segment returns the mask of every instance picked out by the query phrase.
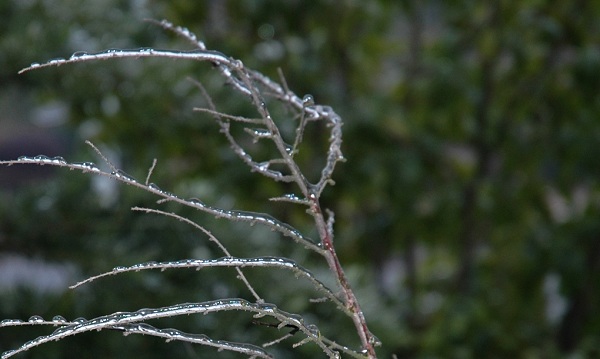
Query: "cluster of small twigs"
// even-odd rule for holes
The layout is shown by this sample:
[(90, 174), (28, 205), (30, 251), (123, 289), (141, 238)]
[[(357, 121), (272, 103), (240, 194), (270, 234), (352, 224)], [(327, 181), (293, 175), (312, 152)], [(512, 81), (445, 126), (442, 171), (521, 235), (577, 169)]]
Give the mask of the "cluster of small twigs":
[[(201, 344), (244, 354), (251, 358), (272, 358), (264, 347), (280, 341), (261, 346), (209, 339), (205, 334), (185, 333), (175, 329), (159, 329), (143, 322), (155, 318), (213, 312), (234, 311), (251, 311), (255, 318), (268, 316), (277, 320), (279, 328), (291, 327), (305, 336), (296, 346), (309, 342), (315, 343), (331, 358), (339, 358), (342, 353), (358, 358), (376, 358), (374, 347), (381, 344), (369, 330), (363, 313), (338, 260), (333, 243), (333, 213), (327, 210), (327, 219), (321, 208), (319, 198), (327, 185), (333, 183), (331, 177), (337, 163), (344, 160), (341, 152), (342, 134), (340, 117), (329, 107), (316, 105), (311, 95), (300, 97), (290, 91), (282, 75), (279, 83), (255, 71), (246, 68), (241, 61), (233, 59), (219, 52), (210, 50), (189, 31), (163, 20), (155, 23), (177, 34), (194, 45), (195, 50), (187, 52), (146, 48), (131, 50), (111, 50), (90, 54), (82, 52), (75, 53), (68, 59), (55, 59), (43, 64), (34, 63), (19, 73), (45, 67), (95, 60), (118, 58), (160, 57), (206, 61), (213, 64), (233, 88), (247, 97), (258, 113), (258, 119), (220, 113), (200, 82), (195, 82), (208, 103), (208, 107), (194, 109), (213, 116), (234, 152), (251, 170), (276, 181), (294, 183), (300, 194), (285, 194), (270, 200), (289, 202), (305, 206), (313, 219), (319, 236), (318, 240), (308, 238), (292, 226), (264, 213), (227, 210), (210, 206), (196, 198), (185, 199), (162, 189), (150, 180), (156, 161), (152, 164), (145, 181), (139, 181), (111, 164), (92, 143), (87, 142), (103, 159), (108, 169), (104, 170), (90, 162), (71, 163), (60, 157), (35, 156), (0, 162), (5, 165), (32, 164), (57, 166), (108, 177), (154, 194), (161, 198), (158, 202), (175, 202), (227, 220), (264, 225), (324, 257), (341, 290), (334, 291), (328, 288), (308, 270), (291, 260), (278, 257), (237, 258), (232, 256), (223, 244), (206, 229), (192, 221), (177, 214), (157, 209), (134, 207), (133, 210), (169, 216), (185, 222), (204, 232), (223, 252), (224, 257), (210, 260), (193, 259), (168, 262), (149, 262), (126, 267), (116, 267), (111, 271), (91, 277), (72, 286), (74, 288), (105, 276), (139, 270), (178, 268), (234, 267), (240, 279), (254, 297), (254, 303), (238, 298), (224, 298), (208, 302), (179, 304), (162, 308), (143, 309), (133, 312), (120, 312), (87, 320), (83, 319), (67, 321), (60, 315), (48, 321), (36, 315), (25, 321), (9, 319), (0, 322), (0, 327), (26, 325), (50, 325), (59, 327), (52, 333), (27, 342), (19, 348), (3, 353), (1, 358), (5, 359), (41, 344), (92, 330), (113, 329), (120, 330), (127, 334), (144, 334), (172, 340)], [(337, 343), (320, 332), (315, 324), (306, 324), (301, 316), (283, 311), (263, 299), (243, 274), (243, 267), (266, 267), (291, 270), (299, 277), (304, 278), (354, 322), (361, 344), (360, 349), (355, 350)], [(312, 121), (324, 121), (329, 128), (329, 144), (326, 154), (326, 162), (317, 181), (313, 184), (307, 180), (295, 159), (302, 141), (306, 124)], [(245, 149), (231, 131), (231, 124), (241, 124), (255, 142), (267, 140), (273, 142), (278, 157), (262, 162), (256, 161)], [(290, 109), (298, 121), (293, 144), (286, 143), (267, 105), (266, 98), (278, 100)]]

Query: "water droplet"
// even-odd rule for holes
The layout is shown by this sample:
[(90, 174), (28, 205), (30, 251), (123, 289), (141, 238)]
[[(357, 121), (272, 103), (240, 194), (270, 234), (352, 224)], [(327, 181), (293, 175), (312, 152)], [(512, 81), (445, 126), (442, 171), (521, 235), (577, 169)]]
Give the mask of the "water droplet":
[(266, 129), (253, 129), (251, 133), (254, 136), (258, 139), (267, 138), (271, 138), (272, 136), (272, 132)]
[(90, 55), (87, 52), (83, 51), (77, 51), (71, 55), (70, 60), (72, 60), (86, 56)]
[(82, 169), (85, 172), (91, 171), (94, 172), (99, 172), (100, 170), (94, 163), (90, 162), (74, 162), (76, 163), (72, 163), (71, 166)]
[(191, 198), (186, 201), (197, 207), (206, 207), (205, 203), (204, 203), (200, 200), (196, 198)]
[(294, 152), (294, 148), (293, 146), (286, 143), (287, 144), (284, 144), (286, 152), (290, 155), (292, 155)]
[(241, 69), (244, 67), (243, 62), (240, 60), (232, 59), (231, 62), (234, 68)]
[(111, 172), (112, 175), (116, 177), (124, 180), (130, 182), (137, 182), (135, 178), (129, 175), (125, 172), (121, 170), (117, 170), (116, 172)]
[(300, 315), (292, 313), (288, 313), (288, 316), (291, 324), (295, 324), (297, 323), (304, 324), (304, 318)]
[(180, 335), (181, 332), (175, 329), (170, 328), (160, 331), (172, 337), (174, 337)]
[(65, 59), (63, 58), (56, 58), (47, 62), (48, 64), (53, 65), (59, 65), (65, 62)]
[(369, 343), (375, 346), (381, 346), (382, 344), (381, 340), (377, 337), (371, 333), (369, 331)]
[(310, 324), (305, 327), (307, 328), (310, 333), (311, 334), (318, 338), (321, 335), (319, 329), (316, 325), (312, 324)]
[(63, 157), (59, 156), (55, 156), (50, 159), (53, 163), (62, 165), (66, 165), (67, 163), (65, 159)]
[(40, 323), (44, 322), (44, 320), (41, 316), (35, 315), (33, 316), (31, 316), (28, 320), (29, 323)]
[(65, 318), (60, 315), (57, 315), (52, 318), (52, 322), (58, 324), (62, 324), (67, 322)]
[(36, 161), (31, 157), (27, 156), (21, 156), (16, 160), (24, 162), (32, 162)]
[(258, 313), (264, 315), (264, 312), (270, 313), (275, 312), (277, 308), (274, 304), (266, 303), (262, 303), (257, 305), (258, 307), (261, 311), (261, 313)]
[(35, 63), (31, 63), (29, 67), (32, 68), (36, 68), (41, 66), (40, 63), (34, 62)]
[(162, 193), (162, 191), (155, 183), (151, 183), (147, 186), (152, 190), (157, 191)]
[(304, 107), (314, 106), (315, 105), (315, 101), (313, 96), (309, 94), (304, 95), (304, 96), (302, 100), (303, 106)]
[(46, 163), (50, 162), (50, 158), (48, 156), (42, 155), (38, 155), (33, 157), (34, 161), (35, 161), (42, 165)]
[(162, 194), (169, 197), (176, 199), (179, 198), (177, 195), (171, 192), (165, 191), (161, 191)]
[(86, 319), (82, 317), (79, 317), (73, 320), (74, 323), (82, 324), (86, 322), (87, 321)]
[(290, 200), (295, 201), (301, 201), (301, 198), (300, 198), (294, 194), (285, 194), (284, 197)]
[(267, 171), (269, 169), (270, 163), (268, 162), (257, 163), (257, 169), (258, 167), (259, 171)]

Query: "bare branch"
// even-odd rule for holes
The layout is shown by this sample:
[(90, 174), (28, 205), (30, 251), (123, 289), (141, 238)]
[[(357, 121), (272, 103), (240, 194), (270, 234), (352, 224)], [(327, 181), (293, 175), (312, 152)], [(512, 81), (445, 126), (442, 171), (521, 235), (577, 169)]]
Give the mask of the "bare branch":
[(152, 19), (145, 19), (145, 21), (152, 23), (161, 27), (164, 29), (171, 31), (175, 33), (183, 38), (187, 40), (196, 47), (201, 50), (206, 50), (206, 46), (202, 41), (198, 40), (195, 34), (190, 31), (185, 27), (177, 26), (168, 21), (163, 19), (164, 20), (159, 21)]
[(164, 57), (174, 59), (183, 59), (199, 61), (205, 61), (217, 64), (224, 64), (232, 67), (237, 66), (236, 62), (218, 51), (208, 50), (179, 51), (169, 50), (161, 50), (150, 48), (140, 48), (136, 49), (111, 49), (104, 51), (95, 53), (79, 52), (74, 53), (69, 59), (59, 58), (51, 60), (45, 63), (33, 63), (29, 66), (19, 71), (19, 74), (33, 70), (48, 67), (58, 66), (66, 64), (85, 62), (99, 60), (103, 60), (119, 58)]
[(247, 118), (239, 116), (235, 116), (220, 112), (205, 108), (193, 108), (194, 111), (207, 113), (214, 116), (218, 117), (221, 119), (227, 119), (232, 120), (238, 122), (254, 124), (262, 124), (265, 122), (261, 119), (255, 119)]
[[(191, 225), (200, 230), (208, 236), (209, 240), (216, 244), (227, 257), (231, 259), (231, 254), (226, 248), (212, 233), (196, 223), (186, 218), (181, 216), (174, 213), (162, 211), (154, 209), (146, 208), (135, 207), (131, 209), (135, 211), (140, 211), (148, 213), (154, 213), (163, 215), (175, 218), (181, 221)], [(259, 304), (265, 301), (261, 298), (253, 287), (249, 282), (238, 265), (235, 268), (238, 274), (238, 278), (242, 281), (254, 297)]]
[[(229, 256), (224, 258), (203, 260), (199, 259), (191, 259), (163, 262), (152, 262), (136, 264), (128, 267), (116, 267), (111, 271), (90, 277), (71, 286), (69, 288), (73, 289), (78, 287), (104, 277), (129, 272), (137, 272), (141, 270), (158, 269), (162, 271), (167, 269), (182, 268), (193, 268), (197, 270), (209, 267), (233, 267), (238, 268), (251, 267), (276, 268), (287, 269), (293, 271), (295, 275), (304, 277), (310, 281), (317, 290), (321, 292), (336, 305), (343, 309), (344, 305), (335, 294), (305, 268), (290, 260), (278, 257), (237, 258)], [(348, 316), (352, 316), (352, 312), (344, 311)]]
[(265, 225), (273, 230), (293, 239), (293, 240), (318, 253), (322, 253), (323, 249), (311, 239), (305, 236), (296, 229), (289, 225), (278, 220), (269, 214), (245, 211), (227, 210), (207, 205), (203, 202), (195, 198), (187, 199), (181, 198), (170, 192), (163, 190), (154, 183), (146, 185), (140, 182), (120, 170), (116, 172), (110, 172), (102, 171), (97, 165), (92, 162), (82, 162), (68, 163), (61, 157), (50, 157), (42, 155), (32, 157), (26, 156), (22, 156), (15, 160), (8, 160), (0, 161), (0, 165), (30, 164), (47, 165), (70, 168), (72, 170), (79, 170), (85, 173), (92, 173), (117, 180), (131, 186), (137, 187), (161, 197), (166, 201), (175, 202), (200, 210), (216, 217), (253, 224), (261, 224)]
[[(58, 340), (81, 333), (106, 329), (129, 329), (128, 325), (134, 324), (153, 319), (196, 314), (204, 314), (228, 311), (243, 311), (254, 312), (256, 317), (270, 316), (282, 323), (296, 327), (312, 342), (316, 344), (331, 358), (339, 358), (339, 353), (331, 349), (323, 342), (321, 334), (313, 325), (307, 326), (299, 315), (282, 311), (272, 304), (254, 304), (242, 299), (237, 298), (233, 299), (226, 299), (197, 303), (186, 303), (165, 307), (149, 309), (143, 309), (133, 312), (119, 312), (63, 326), (57, 329), (51, 334), (39, 337), (24, 344), (15, 350), (2, 353), (2, 359), (8, 358), (42, 344)], [(251, 348), (259, 348), (251, 345), (226, 342), (226, 347), (221, 348), (225, 350), (232, 350), (244, 353)], [(168, 332), (164, 329), (161, 336), (177, 340), (184, 340), (185, 334), (179, 331)], [(193, 335), (189, 340), (194, 340)]]
[[(254, 346), (212, 340), (205, 336), (155, 328), (139, 321), (168, 316), (236, 310), (255, 312), (255, 317), (270, 316), (280, 321), (278, 327), (289, 326), (297, 328), (306, 336), (293, 347), (314, 341), (330, 358), (339, 358), (338, 350), (357, 358), (376, 358), (374, 347), (381, 343), (369, 330), (363, 312), (341, 266), (334, 247), (334, 213), (329, 211), (327, 220), (319, 202), (323, 190), (334, 183), (332, 176), (338, 162), (345, 161), (342, 152), (342, 119), (329, 107), (316, 104), (311, 94), (300, 98), (290, 90), (280, 70), (278, 83), (256, 71), (246, 68), (242, 62), (210, 49), (187, 29), (163, 20), (152, 22), (190, 42), (196, 48), (191, 51), (162, 50), (149, 48), (131, 49), (112, 49), (95, 53), (77, 52), (68, 59), (54, 59), (42, 64), (34, 63), (18, 73), (46, 67), (104, 59), (158, 57), (210, 62), (217, 69), (234, 90), (244, 95), (259, 114), (257, 119), (227, 114), (218, 111), (210, 96), (200, 83), (192, 79), (208, 103), (207, 108), (194, 109), (212, 115), (233, 151), (250, 169), (276, 181), (295, 183), (301, 195), (287, 194), (269, 200), (305, 205), (313, 219), (320, 241), (315, 242), (290, 225), (280, 221), (269, 214), (222, 209), (210, 206), (196, 198), (184, 199), (149, 182), (156, 163), (154, 161), (143, 183), (114, 166), (92, 143), (88, 143), (108, 165), (111, 171), (104, 171), (91, 162), (68, 163), (63, 157), (25, 156), (13, 161), (0, 161), (4, 165), (24, 164), (52, 165), (96, 174), (114, 179), (154, 194), (161, 198), (158, 203), (175, 202), (224, 219), (252, 224), (260, 223), (277, 232), (292, 239), (324, 257), (341, 290), (344, 299), (339, 298), (308, 271), (291, 261), (279, 258), (258, 257), (245, 259), (232, 257), (223, 244), (202, 226), (176, 214), (155, 209), (134, 207), (133, 210), (169, 216), (190, 224), (203, 231), (223, 252), (227, 257), (214, 260), (190, 260), (155, 263), (144, 263), (129, 267), (117, 267), (113, 271), (89, 278), (76, 286), (107, 275), (142, 269), (196, 267), (234, 267), (258, 303), (253, 304), (242, 299), (229, 299), (200, 303), (190, 303), (155, 309), (145, 309), (129, 313), (117, 313), (87, 321), (52, 323), (63, 326), (50, 335), (32, 340), (16, 350), (3, 355), (3, 359), (42, 343), (91, 330), (120, 329), (126, 332), (146, 334), (208, 345), (216, 344), (219, 349), (238, 351), (253, 357), (270, 357), (264, 350)], [(242, 273), (241, 268), (245, 266), (287, 268), (306, 278), (351, 318), (356, 328), (362, 347), (360, 351), (351, 350), (322, 336), (314, 326), (305, 324), (299, 316), (281, 311), (272, 304), (265, 304)], [(329, 134), (325, 162), (318, 181), (310, 183), (294, 158), (300, 149), (308, 122), (325, 121)], [(243, 126), (248, 123), (261, 128), (243, 128), (255, 142), (271, 141), (278, 153), (277, 157), (258, 162), (246, 150), (246, 143), (232, 133), (231, 124)], [(280, 101), (291, 114), (292, 121), (298, 120), (293, 145), (286, 143), (270, 110), (267, 99)], [(42, 318), (34, 318), (27, 323), (44, 323)], [(21, 325), (16, 322), (3, 321), (0, 325)]]

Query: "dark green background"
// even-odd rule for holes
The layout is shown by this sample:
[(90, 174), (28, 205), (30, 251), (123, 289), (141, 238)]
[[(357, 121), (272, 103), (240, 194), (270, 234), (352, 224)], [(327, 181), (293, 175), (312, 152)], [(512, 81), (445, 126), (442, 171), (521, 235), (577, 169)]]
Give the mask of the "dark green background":
[[(595, 315), (600, 299), (600, 3), (581, 1), (187, 1), (9, 1), (0, 2), (0, 147), (20, 137), (49, 142), (47, 155), (62, 155), (72, 161), (96, 159), (83, 142), (88, 138), (109, 151), (124, 170), (142, 180), (153, 158), (160, 160), (153, 180), (166, 189), (224, 207), (268, 211), (310, 233), (301, 209), (267, 203), (266, 198), (291, 190), (250, 173), (229, 150), (209, 117), (191, 111), (204, 103), (187, 76), (205, 81), (220, 109), (238, 115), (247, 110), (206, 64), (160, 60), (125, 60), (72, 65), (17, 75), (22, 66), (82, 50), (93, 51), (121, 47), (190, 48), (187, 44), (141, 20), (162, 17), (191, 29), (211, 47), (243, 60), (244, 64), (275, 78), (280, 66), (291, 89), (301, 96), (310, 92), (320, 104), (331, 105), (345, 119), (344, 153), (348, 160), (334, 175), (337, 184), (325, 192), (322, 203), (336, 212), (336, 246), (373, 331), (383, 342), (378, 356), (405, 358), (531, 358), (594, 357), (600, 355), (600, 317)], [(142, 261), (221, 256), (198, 231), (174, 220), (129, 212), (132, 205), (154, 206), (152, 195), (120, 185), (115, 202), (99, 198), (90, 177), (64, 170), (29, 174), (16, 167), (0, 169), (0, 251), (56, 263), (70, 263), (78, 278)], [(227, 296), (250, 297), (227, 270), (149, 272), (108, 278), (81, 289), (44, 296), (31, 287), (4, 289), (0, 294), (0, 318), (27, 318), (31, 315), (78, 317)], [(163, 357), (231, 357), (213, 350), (109, 332), (86, 334), (32, 350), (22, 358)], [(319, 324), (324, 334), (349, 346), (359, 345), (350, 322), (336, 314), (333, 306), (306, 302), (314, 293), (290, 273), (249, 271), (267, 300), (290, 312), (308, 312), (307, 320)], [(299, 261), (327, 280), (323, 263), (264, 229), (232, 225), (171, 205), (167, 207), (213, 229), (236, 256), (283, 254)], [(204, 332), (214, 338), (262, 343), (280, 336), (276, 329), (252, 326), (250, 316), (224, 316), (175, 319), (154, 324)], [(7, 350), (47, 331), (30, 328), (0, 329), (0, 350)], [(327, 136), (318, 131), (310, 134), (304, 165), (310, 174), (320, 169), (319, 152)], [(59, 126), (41, 128), (31, 120), (47, 106), (58, 106), (68, 120)], [(291, 339), (273, 349), (282, 358), (316, 356), (313, 344), (291, 351)], [(23, 140), (23, 154), (35, 155), (35, 140)]]

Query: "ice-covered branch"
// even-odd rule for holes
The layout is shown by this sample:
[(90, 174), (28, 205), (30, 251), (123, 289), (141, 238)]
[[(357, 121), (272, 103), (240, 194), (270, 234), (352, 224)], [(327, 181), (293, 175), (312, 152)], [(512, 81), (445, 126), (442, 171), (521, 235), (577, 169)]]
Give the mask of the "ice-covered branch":
[[(208, 93), (200, 82), (194, 80), (207, 103), (207, 107), (195, 109), (212, 116), (235, 154), (253, 171), (273, 180), (296, 185), (295, 194), (286, 194), (270, 198), (270, 200), (303, 205), (312, 217), (319, 237), (317, 241), (307, 237), (292, 226), (283, 222), (269, 214), (225, 209), (210, 206), (196, 198), (185, 199), (150, 182), (150, 177), (155, 165), (149, 171), (145, 181), (141, 182), (114, 166), (92, 145), (108, 165), (109, 170), (103, 170), (91, 162), (70, 163), (59, 157), (35, 156), (0, 162), (5, 165), (32, 164), (58, 166), (108, 177), (154, 194), (160, 197), (158, 203), (173, 202), (193, 208), (210, 215), (232, 221), (263, 225), (293, 240), (324, 257), (331, 273), (336, 280), (341, 294), (337, 296), (307, 270), (292, 261), (280, 258), (258, 257), (245, 259), (232, 257), (222, 244), (201, 226), (176, 214), (155, 209), (133, 207), (134, 210), (170, 216), (196, 226), (221, 248), (226, 257), (212, 260), (189, 260), (139, 264), (129, 267), (117, 267), (112, 271), (87, 279), (76, 286), (107, 275), (145, 269), (224, 267), (234, 267), (256, 300), (254, 304), (242, 299), (225, 299), (201, 303), (191, 303), (155, 309), (145, 309), (129, 313), (116, 313), (91, 320), (65, 324), (50, 335), (38, 338), (7, 354), (4, 358), (49, 341), (91, 330), (118, 329), (128, 333), (138, 333), (216, 346), (220, 349), (237, 351), (253, 357), (270, 357), (264, 350), (250, 345), (216, 341), (202, 335), (184, 333), (174, 330), (158, 329), (141, 322), (151, 319), (186, 314), (206, 313), (233, 310), (254, 312), (256, 317), (271, 316), (279, 322), (278, 327), (291, 326), (306, 335), (297, 345), (310, 341), (315, 342), (330, 358), (339, 358), (338, 350), (358, 358), (376, 358), (375, 347), (380, 342), (369, 330), (362, 310), (338, 259), (334, 246), (334, 213), (321, 209), (320, 198), (325, 188), (334, 183), (332, 176), (338, 162), (344, 161), (342, 150), (342, 120), (330, 107), (317, 104), (312, 95), (298, 96), (290, 90), (281, 73), (279, 83), (256, 71), (246, 68), (242, 62), (217, 51), (210, 50), (188, 30), (163, 20), (155, 23), (187, 40), (195, 48), (189, 51), (164, 50), (150, 48), (128, 49), (112, 49), (94, 53), (78, 52), (66, 59), (54, 59), (44, 63), (34, 63), (18, 73), (46, 67), (108, 59), (157, 57), (208, 62), (218, 71), (234, 90), (241, 93), (258, 114), (253, 117), (238, 116), (219, 111)], [(241, 271), (243, 267), (285, 268), (309, 280), (317, 290), (321, 292), (353, 320), (362, 348), (356, 352), (322, 336), (314, 326), (305, 324), (300, 317), (280, 310), (273, 305), (267, 304), (254, 290)], [(325, 123), (328, 133), (328, 148), (322, 155), (326, 159), (318, 179), (307, 179), (298, 161), (307, 125), (317, 121)], [(278, 112), (269, 107), (275, 102), (281, 103), (290, 115), (286, 120), (298, 121), (294, 133), (281, 132), (280, 119), (273, 116)], [(265, 160), (256, 160), (247, 136), (254, 144), (267, 142), (275, 148), (275, 155)]]
[[(212, 103), (206, 111), (214, 114), (218, 119), (224, 133), (237, 154), (254, 170), (276, 180), (288, 182), (296, 182), (306, 197), (312, 194), (319, 196), (327, 184), (333, 183), (331, 176), (337, 162), (344, 160), (341, 150), (342, 136), (341, 128), (342, 122), (338, 115), (328, 106), (315, 105), (314, 99), (310, 94), (300, 98), (288, 89), (257, 72), (246, 68), (241, 61), (229, 57), (220, 52), (206, 49), (204, 43), (198, 41), (195, 35), (188, 30), (163, 20), (155, 23), (182, 36), (194, 45), (198, 49), (187, 51), (165, 50), (149, 48), (129, 49), (111, 49), (95, 53), (77, 52), (67, 59), (59, 58), (43, 63), (34, 63), (18, 72), (22, 73), (35, 69), (74, 63), (120, 58), (160, 57), (210, 62), (215, 65), (233, 87), (250, 98), (261, 117), (257, 122), (263, 124), (272, 135), (270, 138), (276, 146), (291, 174), (285, 175), (265, 167), (263, 162), (254, 162), (229, 131), (228, 123), (222, 120), (235, 118), (235, 116), (225, 116), (217, 111)], [(301, 140), (305, 124), (308, 120), (312, 121), (325, 120), (330, 128), (330, 145), (326, 156), (327, 160), (317, 184), (310, 184), (292, 158)], [(272, 96), (302, 112), (301, 121), (298, 127), (296, 138), (292, 146), (284, 142), (277, 126), (269, 111), (265, 101), (265, 96)], [(263, 94), (258, 85), (264, 86), (268, 91)], [(238, 121), (244, 118), (237, 117)]]
[[(121, 324), (100, 326), (95, 325), (98, 331), (104, 329), (122, 331), (124, 335), (135, 334), (139, 334), (153, 336), (163, 338), (168, 342), (173, 341), (178, 341), (204, 345), (214, 347), (220, 350), (224, 350), (241, 353), (247, 355), (252, 358), (272, 358), (272, 356), (263, 349), (257, 346), (250, 344), (233, 342), (222, 340), (214, 340), (203, 334), (186, 333), (176, 329), (171, 328), (165, 329), (159, 329), (145, 323), (125, 323)], [(28, 350), (44, 343), (50, 340), (59, 340), (67, 336), (91, 330), (83, 326), (87, 321), (82, 318), (77, 319), (71, 322), (67, 322), (62, 316), (56, 316), (50, 321), (45, 321), (41, 316), (33, 316), (26, 322), (19, 320), (4, 320), (0, 323), (0, 327), (35, 325), (39, 326), (42, 325), (62, 326), (47, 336), (38, 338), (25, 344), (16, 350), (10, 350), (0, 354), (0, 358), (4, 359)], [(81, 327), (78, 332), (74, 327)], [(338, 349), (343, 351), (343, 348), (335, 348)]]
[(284, 235), (319, 253), (323, 252), (322, 248), (310, 238), (306, 237), (296, 229), (286, 223), (280, 221), (269, 214), (246, 211), (228, 210), (210, 206), (196, 198), (184, 199), (168, 191), (162, 190), (159, 186), (154, 183), (147, 184), (137, 181), (134, 177), (119, 169), (109, 172), (102, 170), (94, 162), (68, 162), (62, 157), (50, 157), (43, 155), (35, 156), (22, 156), (15, 160), (8, 160), (0, 161), (0, 165), (30, 164), (45, 165), (64, 167), (74, 170), (78, 170), (84, 173), (91, 173), (111, 178), (129, 185), (140, 188), (146, 191), (162, 197), (163, 200), (176, 202), (186, 206), (194, 208), (219, 218), (222, 218), (242, 222), (265, 225), (271, 229)]
[[(339, 353), (331, 349), (324, 342), (321, 334), (314, 325), (306, 325), (300, 316), (280, 310), (275, 305), (265, 303), (257, 304), (249, 302), (243, 299), (235, 298), (195, 303), (184, 303), (166, 307), (141, 309), (133, 312), (119, 312), (89, 320), (81, 320), (74, 323), (62, 326), (49, 335), (41, 336), (24, 344), (17, 349), (2, 353), (0, 359), (6, 359), (12, 356), (48, 342), (64, 339), (64, 338), (86, 332), (107, 329), (113, 329), (124, 330), (133, 329), (133, 332), (139, 332), (140, 327), (132, 326), (149, 320), (168, 317), (197, 314), (205, 314), (228, 311), (240, 311), (253, 312), (255, 318), (268, 316), (277, 320), (282, 327), (286, 325), (292, 326), (305, 335), (307, 339), (317, 345), (331, 358), (339, 358)], [(220, 349), (236, 351), (249, 354), (249, 350), (258, 350), (257, 353), (264, 352), (259, 348), (252, 345), (229, 342), (221, 342)], [(162, 330), (159, 335), (168, 339), (190, 341), (198, 338), (194, 335), (185, 340), (186, 332)], [(0, 325), (4, 326), (19, 325), (13, 321), (9, 322), (5, 320)], [(43, 324), (44, 320), (39, 317), (38, 324)], [(207, 338), (212, 343), (218, 343)], [(265, 357), (270, 357), (267, 353)]]
[[(284, 258), (278, 257), (237, 258), (234, 257), (225, 257), (217, 259), (209, 259), (205, 260), (197, 259), (190, 259), (174, 261), (160, 262), (150, 262), (137, 264), (125, 267), (116, 267), (112, 270), (95, 276), (90, 277), (71, 286), (70, 288), (75, 288), (103, 277), (129, 272), (137, 272), (141, 270), (158, 269), (162, 271), (167, 269), (184, 268), (192, 268), (199, 270), (204, 268), (221, 267), (232, 267), (239, 268), (250, 267), (273, 268), (278, 268), (290, 270), (297, 276), (302, 276), (311, 282), (314, 287), (340, 308), (344, 309), (344, 304), (337, 298), (333, 292), (306, 269), (295, 262)], [(349, 311), (345, 311), (348, 316), (353, 315)]]
[(164, 58), (193, 60), (200, 61), (207, 61), (216, 64), (225, 64), (229, 66), (238, 66), (236, 61), (217, 51), (209, 50), (176, 51), (174, 50), (164, 50), (149, 48), (138, 48), (136, 49), (111, 49), (95, 53), (77, 52), (71, 55), (68, 59), (62, 58), (58, 58), (50, 60), (44, 63), (33, 63), (29, 66), (19, 71), (19, 74), (36, 69), (74, 63), (121, 58), (166, 57)]

